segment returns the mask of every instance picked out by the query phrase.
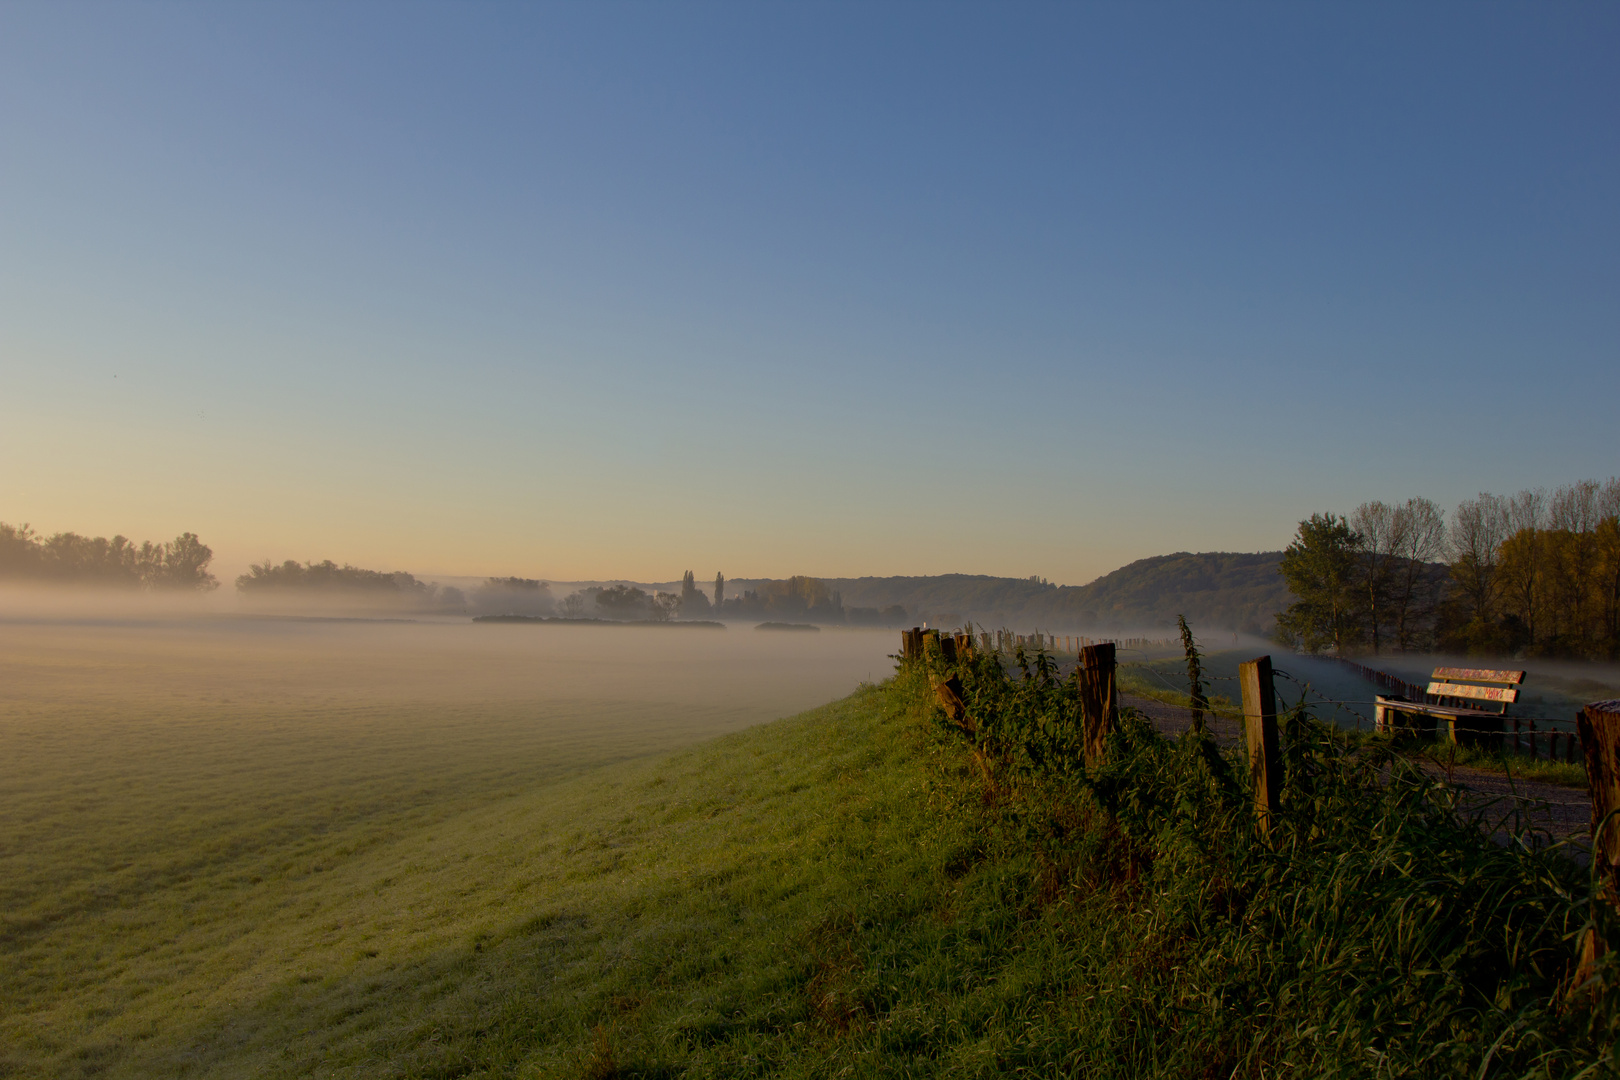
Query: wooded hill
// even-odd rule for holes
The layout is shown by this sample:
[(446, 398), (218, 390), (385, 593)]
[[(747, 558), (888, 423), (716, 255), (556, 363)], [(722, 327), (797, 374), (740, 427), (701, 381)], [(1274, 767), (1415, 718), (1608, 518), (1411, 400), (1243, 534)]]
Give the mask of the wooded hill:
[(875, 608), (903, 605), (914, 617), (946, 626), (971, 620), (985, 625), (1104, 631), (1172, 629), (1179, 613), (1201, 630), (1226, 629), (1266, 635), (1274, 630), (1276, 613), (1286, 609), (1292, 598), (1277, 569), (1282, 552), (1242, 553), (1181, 553), (1138, 560), (1083, 586), (1056, 586), (1040, 580), (957, 574), (920, 577), (826, 579), (826, 586), (841, 592), (845, 606)]

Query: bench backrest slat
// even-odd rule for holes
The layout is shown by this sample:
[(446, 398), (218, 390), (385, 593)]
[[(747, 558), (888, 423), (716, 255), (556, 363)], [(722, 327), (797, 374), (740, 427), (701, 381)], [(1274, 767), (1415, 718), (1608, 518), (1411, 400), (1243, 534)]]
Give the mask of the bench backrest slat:
[(1506, 704), (1516, 702), (1519, 691), (1511, 687), (1487, 687), (1436, 681), (1428, 684), (1427, 694), (1446, 697), (1475, 699)]
[(1431, 678), (1438, 681), (1463, 680), (1467, 681), (1501, 683), (1515, 685), (1523, 683), (1526, 671), (1457, 668), (1441, 667), (1434, 669)]

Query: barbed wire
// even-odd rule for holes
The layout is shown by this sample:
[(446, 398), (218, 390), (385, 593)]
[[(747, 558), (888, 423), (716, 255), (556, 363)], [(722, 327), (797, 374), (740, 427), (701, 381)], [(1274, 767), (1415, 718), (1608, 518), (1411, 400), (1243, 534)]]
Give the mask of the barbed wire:
[[(1331, 706), (1337, 714), (1344, 714), (1351, 718), (1356, 729), (1373, 722), (1354, 708), (1361, 707), (1376, 709), (1381, 705), (1400, 711), (1394, 704), (1371, 699), (1331, 698), (1317, 691), (1311, 683), (1303, 681), (1281, 668), (1273, 668), (1273, 675), (1281, 677), (1299, 688), (1299, 696), (1293, 705)], [(1568, 734), (1573, 731), (1574, 721), (1551, 717), (1522, 718), (1481, 711), (1480, 717), (1507, 720), (1531, 720), (1549, 726), (1534, 732), (1520, 732), (1521, 735)], [(1168, 676), (1146, 660), (1131, 661), (1131, 666), (1149, 674), (1169, 691), (1190, 697), (1189, 687), (1171, 681)], [(1200, 681), (1206, 683), (1239, 681), (1239, 676), (1220, 676), (1203, 674)], [(1116, 652), (1145, 653), (1148, 649), (1116, 643)], [(1025, 647), (1045, 653), (1044, 645), (1036, 643)], [(1206, 700), (1205, 709), (1215, 715), (1214, 704)], [(1165, 657), (1164, 662), (1175, 663), (1176, 657)], [(1414, 707), (1424, 703), (1413, 702)], [(1053, 654), (1061, 653), (1054, 649)]]

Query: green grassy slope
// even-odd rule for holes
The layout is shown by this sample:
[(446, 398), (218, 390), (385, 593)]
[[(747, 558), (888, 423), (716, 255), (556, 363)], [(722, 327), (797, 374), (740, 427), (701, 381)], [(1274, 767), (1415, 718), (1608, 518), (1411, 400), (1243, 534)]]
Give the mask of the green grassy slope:
[[(277, 913), (243, 909), (241, 926), (204, 921), (207, 934), (191, 940), (186, 911), (170, 912), (169, 931), (191, 944), (183, 957), (110, 1009), (73, 970), (31, 983), (25, 1001), (8, 987), (3, 1075), (54, 1076), (636, 1077), (1073, 1075), (1135, 1077), (1321, 1074), (1474, 1075), (1487, 1048), (1469, 1032), (1504, 1030), (1499, 1056), (1526, 1060), (1508, 1022), (1522, 1014), (1535, 1038), (1574, 1036), (1547, 1019), (1546, 998), (1559, 970), (1529, 971), (1551, 955), (1535, 889), (1516, 918), (1463, 933), (1453, 916), (1483, 886), (1523, 889), (1544, 862), (1493, 848), (1468, 826), (1439, 827), (1435, 863), (1413, 866), (1410, 846), (1361, 837), (1366, 822), (1342, 822), (1348, 861), (1314, 866), (1306, 893), (1288, 862), (1264, 851), (1231, 861), (1255, 842), (1204, 790), (1226, 773), (1193, 745), (1140, 740), (1141, 783), (1169, 815), (1151, 836), (1041, 810), (982, 782), (971, 755), (943, 741), (925, 713), (926, 685), (917, 672), (823, 708), (655, 759), (620, 763), (436, 819), (326, 865), (297, 868), (312, 884)], [(1477, 1002), (1476, 970), (1510, 971), (1493, 999)], [(1466, 946), (1428, 971), (1431, 941), (1451, 935)], [(1583, 1034), (1580, 1050), (1545, 1060), (1575, 1067), (1595, 1044)], [(1231, 867), (1262, 867), (1262, 881), (1222, 880)], [(1428, 1051), (1434, 1031), (1448, 1035), (1443, 1058)], [(1424, 1026), (1403, 1044), (1399, 1035), (1414, 1017)]]
[[(620, 1062), (656, 1061), (736, 1076), (750, 1058), (782, 1058), (799, 1041), (845, 1023), (838, 993), (856, 963), (846, 935), (854, 928), (913, 916), (937, 903), (960, 836), (929, 811), (911, 730), (868, 690), (838, 704), (664, 758), (612, 766), (425, 824), (365, 850), (328, 852), (323, 865), (290, 867), (309, 887), (285, 893), (284, 910), (266, 911), (252, 903), (253, 882), (212, 900), (236, 908), (237, 923), (212, 910), (205, 895), (134, 898), (102, 919), (152, 937), (151, 946), (100, 972), (37, 955), (10, 959), (0, 1076), (288, 1075), (575, 1075), (609, 1043)], [(102, 980), (131, 983), (124, 994), (106, 995)], [(86, 948), (117, 951), (117, 933)], [(31, 929), (12, 925), (13, 945)]]

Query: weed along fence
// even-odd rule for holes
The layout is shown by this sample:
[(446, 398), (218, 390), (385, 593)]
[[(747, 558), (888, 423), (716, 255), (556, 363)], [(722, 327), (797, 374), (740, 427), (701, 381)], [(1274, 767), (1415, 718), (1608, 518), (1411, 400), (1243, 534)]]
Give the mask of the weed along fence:
[[(1269, 655), (1240, 665), (1246, 748), (1256, 817), (1262, 831), (1267, 830), (1279, 806), (1282, 776), (1275, 689)], [(922, 665), (926, 669), (937, 700), (951, 722), (975, 732), (978, 722), (969, 714), (961, 680), (950, 668), (969, 658), (976, 647), (1000, 654), (993, 646), (1007, 643), (1015, 647), (1025, 643), (1023, 636), (962, 633), (947, 634), (921, 627), (902, 631), (901, 663)], [(1117, 729), (1119, 720), (1116, 642), (1107, 641), (1080, 644), (1073, 676), (1079, 707), (1084, 762), (1092, 768), (1106, 762), (1109, 735)], [(1039, 637), (1031, 634), (1035, 645), (1045, 645)]]
[[(947, 760), (937, 774), (947, 797), (927, 805), (954, 815), (981, 815), (975, 843), (1015, 867), (1025, 892), (1012, 897), (999, 870), (992, 886), (1039, 926), (1049, 905), (1062, 904), (1061, 936), (1042, 961), (1067, 966), (1059, 987), (1094, 978), (1096, 991), (1072, 1017), (1090, 1033), (1114, 1031), (1125, 1008), (1136, 1030), (1165, 1034), (1196, 1013), (1199, 1026), (1187, 1040), (1186, 1068), (1162, 1075), (1194, 1075), (1213, 1047), (1234, 1047), (1219, 1063), (1219, 1075), (1361, 1075), (1369, 1065), (1390, 1076), (1593, 1076), (1617, 1052), (1614, 1019), (1620, 1012), (1620, 924), (1620, 700), (1588, 705), (1576, 721), (1591, 790), (1593, 853), (1590, 867), (1552, 830), (1575, 822), (1538, 823), (1521, 804), (1535, 797), (1515, 790), (1505, 808), (1438, 777), (1431, 761), (1339, 730), (1292, 693), (1281, 695), (1269, 655), (1238, 664), (1241, 738), (1230, 750), (1197, 724), (1177, 738), (1119, 702), (1117, 644), (1083, 644), (1060, 665), (1044, 648), (998, 651), (1006, 637), (915, 628), (903, 632), (894, 690), (936, 734)], [(1154, 955), (1179, 948), (1200, 959), (1190, 977), (1118, 957), (1120, 940), (1140, 941)], [(1199, 654), (1189, 632), (1183, 644), (1196, 703)], [(1156, 1064), (1161, 1042), (1132, 1058)], [(1086, 894), (1104, 897), (1104, 904), (1067, 903)], [(1402, 701), (1408, 709), (1463, 707)], [(1270, 1015), (1248, 1003), (1280, 1003)]]
[[(1465, 683), (1433, 681), (1411, 700), (1378, 698), (1381, 707), (1394, 711), (1401, 705), (1442, 715), (1467, 714), (1467, 721), (1484, 725), (1492, 738), (1499, 733), (1504, 750), (1548, 758), (1587, 762), (1589, 778), (1594, 770), (1592, 754), (1609, 754), (1601, 771), (1614, 790), (1600, 797), (1597, 779), (1592, 780), (1594, 827), (1610, 809), (1620, 808), (1620, 701), (1596, 703), (1582, 712), (1575, 731), (1538, 729), (1536, 719), (1509, 717), (1463, 706), (1461, 696), (1469, 692)], [(920, 627), (902, 631), (901, 661), (925, 667), (936, 697), (951, 722), (971, 732), (977, 729), (978, 720), (970, 715), (962, 681), (952, 670), (959, 662), (971, 660), (975, 649), (1004, 656), (1007, 646), (1045, 646), (1050, 636), (960, 632), (951, 634)], [(1276, 812), (1282, 778), (1274, 672), (1269, 655), (1239, 665), (1245, 748), (1255, 801), (1255, 814), (1263, 829)], [(1078, 663), (1072, 675), (1079, 704), (1084, 758), (1088, 766), (1102, 763), (1107, 751), (1107, 736), (1118, 726), (1117, 655), (1115, 642), (1080, 643), (1085, 639), (1062, 639), (1077, 642)], [(1479, 681), (1522, 682), (1523, 673), (1436, 668), (1436, 679), (1472, 676)], [(1392, 690), (1421, 689), (1387, 674), (1354, 664)], [(1517, 699), (1509, 691), (1477, 689), (1477, 696), (1506, 705)], [(1620, 827), (1615, 826), (1615, 865), (1620, 868)], [(1601, 724), (1615, 724), (1612, 734)], [(1454, 738), (1459, 730), (1453, 722), (1451, 729)]]

